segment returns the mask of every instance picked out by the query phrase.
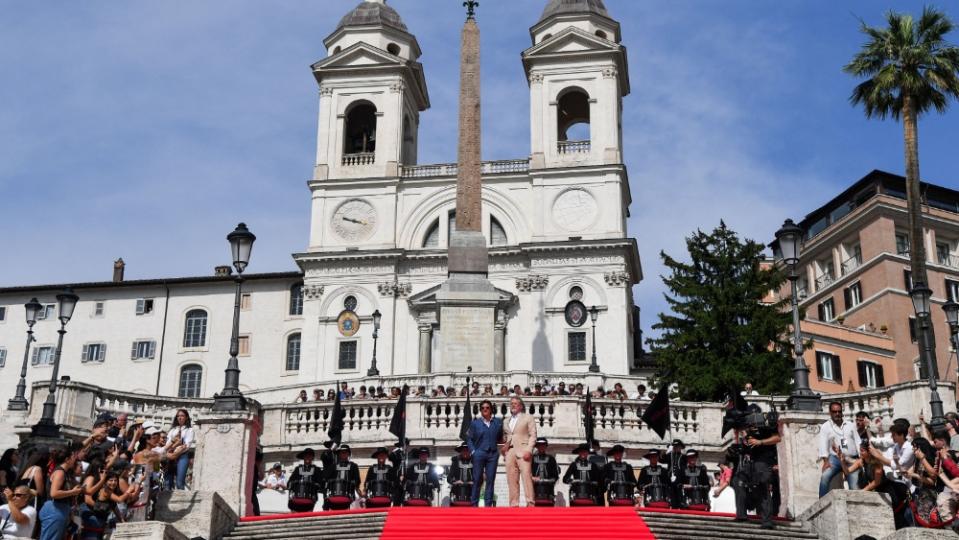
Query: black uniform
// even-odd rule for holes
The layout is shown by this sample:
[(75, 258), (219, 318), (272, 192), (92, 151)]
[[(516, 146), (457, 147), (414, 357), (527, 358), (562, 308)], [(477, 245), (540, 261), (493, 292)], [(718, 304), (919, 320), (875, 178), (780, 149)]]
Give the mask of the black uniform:
[[(692, 504), (705, 504), (708, 508), (709, 502), (708, 490), (710, 485), (708, 474), (705, 466), (700, 464), (695, 465), (687, 465), (681, 472), (679, 482), (684, 488), (684, 508)], [(693, 486), (688, 488), (684, 486)]]
[(426, 497), (426, 500), (432, 502), (433, 498), (433, 490), (439, 489), (439, 480), (434, 468), (433, 464), (428, 462), (424, 464), (417, 462), (407, 467), (405, 475), (405, 486), (407, 494), (416, 498)]
[[(337, 461), (334, 466), (325, 470), (326, 486), (327, 490), (326, 494), (327, 498), (335, 496), (343, 496), (348, 497), (351, 502), (356, 499), (356, 492), (360, 485), (360, 478), (358, 464), (348, 460), (346, 461)], [(348, 504), (330, 504), (329, 508), (335, 510), (347, 509), (350, 505)]]
[(534, 487), (537, 492), (535, 499), (540, 500), (539, 494), (540, 490), (553, 496), (555, 495), (555, 484), (559, 479), (560, 471), (554, 456), (547, 454), (537, 454), (532, 457), (532, 475), (534, 479)]
[(387, 460), (389, 460), (397, 474), (397, 482), (395, 486), (393, 504), (397, 506), (401, 505), (403, 501), (404, 465), (405, 453), (402, 447), (395, 447), (389, 452)]
[(668, 491), (670, 487), (668, 468), (661, 464), (649, 465), (643, 468), (640, 473), (638, 483), (643, 495), (643, 505), (648, 506), (651, 502), (658, 503), (669, 503), (669, 495)]
[[(308, 512), (313, 511), (319, 493), (323, 492), (323, 473), (320, 466), (313, 464), (310, 465), (302, 464), (294, 468), (289, 479), (290, 493), (290, 498), (288, 504), (288, 508), (294, 512)], [(313, 502), (308, 503), (309, 499)]]
[[(771, 490), (773, 473), (772, 469), (777, 460), (777, 450), (775, 445), (764, 445), (753, 447), (742, 444), (741, 449), (742, 456), (736, 466), (732, 483), (735, 494), (737, 519), (746, 519), (747, 508), (756, 508), (762, 519), (764, 525), (771, 526), (773, 512)], [(748, 436), (758, 439), (764, 439), (775, 435), (776, 431), (770, 428), (750, 428)]]
[(681, 480), (682, 470), (686, 468), (687, 462), (687, 458), (685, 454), (680, 452), (672, 451), (667, 454), (669, 458), (669, 463), (668, 467), (670, 476), (670, 502), (672, 507), (677, 509), (682, 508), (683, 497)]
[(452, 488), (451, 497), (457, 501), (471, 504), (471, 499), (473, 480), (472, 461), (468, 458), (464, 463), (459, 455), (454, 455), (451, 460), (451, 465), (447, 479)]
[[(322, 465), (324, 471), (328, 471), (334, 467), (336, 460), (336, 456), (333, 450), (327, 448), (320, 453), (319, 460)], [(329, 503), (324, 496), (323, 510), (330, 510)]]
[(391, 464), (385, 463), (382, 465), (375, 463), (368, 468), (364, 484), (367, 497), (379, 496), (382, 494), (377, 491), (377, 487), (385, 484), (385, 495), (389, 497), (393, 500), (396, 487), (399, 481), (398, 475), (396, 470)]
[(592, 484), (591, 493), (596, 505), (603, 506), (602, 495), (604, 488), (604, 481), (603, 470), (594, 462), (588, 458), (584, 460), (577, 457), (568, 467), (563, 477), (563, 483), (572, 485), (573, 481)]
[(633, 468), (630, 464), (623, 462), (610, 461), (604, 468), (604, 478), (606, 486), (608, 503), (612, 505), (614, 499), (617, 499), (618, 493), (624, 493), (632, 502), (635, 492), (637, 483), (635, 473)]

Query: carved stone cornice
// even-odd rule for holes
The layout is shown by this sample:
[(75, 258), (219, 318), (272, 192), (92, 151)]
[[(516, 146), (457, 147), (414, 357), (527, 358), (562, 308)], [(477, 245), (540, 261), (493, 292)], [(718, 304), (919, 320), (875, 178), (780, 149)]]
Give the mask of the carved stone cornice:
[(605, 79), (612, 79), (617, 77), (618, 73), (616, 68), (609, 67), (602, 70), (602, 74)]
[(619, 287), (628, 285), (630, 282), (630, 277), (628, 272), (622, 271), (616, 271), (604, 273), (604, 279), (609, 287)]
[(527, 292), (543, 290), (548, 286), (550, 276), (538, 274), (532, 274), (528, 276), (516, 279), (516, 286), (518, 291), (523, 292)]
[(333, 88), (330, 86), (321, 86), (319, 91), (321, 96), (332, 96), (333, 94)]
[(320, 298), (323, 294), (325, 289), (325, 285), (304, 285), (302, 290), (304, 297), (309, 300), (315, 300)]
[(392, 93), (401, 93), (405, 90), (405, 86), (403, 82), (399, 81), (400, 82), (395, 82), (390, 84), (389, 88)]
[(388, 297), (388, 296), (397, 297), (406, 297), (411, 293), (412, 287), (411, 283), (407, 282), (406, 283), (396, 282), (384, 282), (377, 285), (378, 290), (381, 296)]
[(542, 83), (544, 79), (544, 75), (542, 73), (538, 72), (531, 72), (529, 76), (529, 81), (532, 83), (536, 84), (538, 83)]

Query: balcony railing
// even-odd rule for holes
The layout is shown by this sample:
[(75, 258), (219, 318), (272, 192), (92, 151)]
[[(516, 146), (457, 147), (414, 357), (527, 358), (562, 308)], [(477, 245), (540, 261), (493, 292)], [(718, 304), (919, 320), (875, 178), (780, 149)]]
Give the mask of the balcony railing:
[(949, 255), (945, 256), (938, 256), (938, 262), (940, 265), (949, 267), (954, 269), (959, 268), (959, 256), (955, 255)]
[(858, 268), (862, 265), (862, 256), (857, 254), (843, 261), (841, 266), (843, 275), (847, 275)]
[[(455, 162), (446, 164), (435, 164), (412, 166), (402, 166), (400, 174), (402, 178), (452, 177), (458, 175), (458, 166)], [(529, 159), (521, 159), (519, 160), (510, 160), (490, 161), (482, 162), (481, 173), (485, 175), (492, 174), (517, 173), (523, 173), (529, 170)]]
[(818, 290), (827, 287), (836, 281), (836, 278), (831, 274), (827, 273), (819, 277), (815, 280), (816, 288)]
[(342, 165), (347, 167), (369, 165), (374, 164), (375, 160), (375, 153), (371, 152), (364, 153), (344, 154), (342, 161)]
[(589, 153), (591, 149), (591, 143), (588, 141), (559, 141), (557, 148), (559, 154), (568, 154)]

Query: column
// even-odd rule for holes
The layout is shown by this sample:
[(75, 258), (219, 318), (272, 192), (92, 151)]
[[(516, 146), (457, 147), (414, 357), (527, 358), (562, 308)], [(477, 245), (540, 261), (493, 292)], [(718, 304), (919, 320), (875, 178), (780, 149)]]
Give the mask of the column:
[(431, 373), (432, 365), (432, 360), (431, 356), (432, 350), (432, 324), (418, 324), (419, 334), (419, 347), (418, 370), (418, 374), (427, 374)]
[(498, 309), (496, 319), (494, 326), (494, 363), (493, 368), (494, 372), (505, 372), (506, 368), (505, 345), (505, 340), (507, 317), (506, 313), (503, 309)]

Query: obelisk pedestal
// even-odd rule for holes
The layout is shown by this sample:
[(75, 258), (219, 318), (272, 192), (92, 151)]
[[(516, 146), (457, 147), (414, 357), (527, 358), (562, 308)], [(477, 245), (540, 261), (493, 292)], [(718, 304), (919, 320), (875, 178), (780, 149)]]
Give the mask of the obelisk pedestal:
[(450, 235), (448, 254), (448, 278), (436, 295), (440, 332), (439, 346), (440, 364), (434, 371), (465, 371), (468, 366), (479, 372), (494, 371), (494, 335), (495, 315), (500, 296), (488, 279), (488, 253), (486, 236), (482, 232), (481, 122), (480, 109), (480, 41), (479, 30), (474, 17), (475, 2), (467, 2), (468, 15), (462, 31), (461, 52), (461, 85), (459, 103), (458, 170), (456, 204), (456, 228)]

